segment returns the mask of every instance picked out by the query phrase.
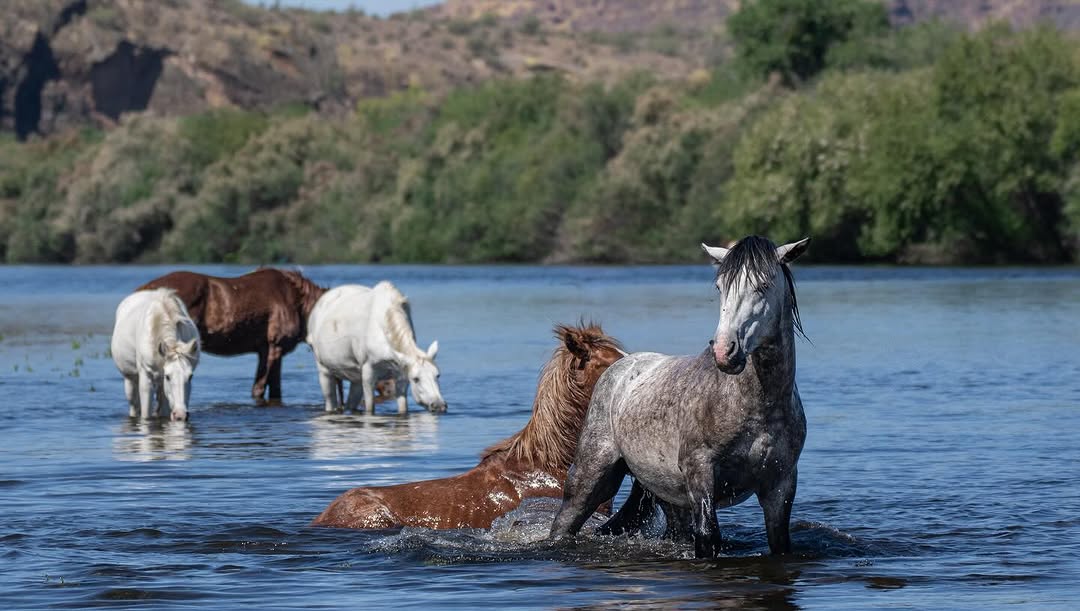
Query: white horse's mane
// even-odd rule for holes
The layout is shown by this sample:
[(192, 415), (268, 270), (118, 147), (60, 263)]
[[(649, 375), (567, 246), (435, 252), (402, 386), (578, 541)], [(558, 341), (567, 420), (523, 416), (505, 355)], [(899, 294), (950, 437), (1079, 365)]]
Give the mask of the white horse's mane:
[[(198, 358), (198, 348), (189, 352), (182, 349), (183, 340), (179, 338), (177, 332), (178, 326), (190, 322), (190, 317), (185, 306), (178, 296), (175, 290), (168, 288), (153, 289), (157, 302), (163, 307), (151, 311), (151, 324), (154, 332), (154, 336), (159, 338), (170, 355), (174, 354), (185, 358), (194, 364)], [(196, 331), (194, 338), (198, 346), (198, 336)]]
[(407, 298), (389, 281), (381, 281), (373, 289), (386, 292), (389, 297), (389, 305), (386, 310), (383, 320), (388, 341), (393, 349), (400, 353), (412, 356), (426, 357), (426, 354), (416, 345), (415, 334), (411, 317), (411, 309)]

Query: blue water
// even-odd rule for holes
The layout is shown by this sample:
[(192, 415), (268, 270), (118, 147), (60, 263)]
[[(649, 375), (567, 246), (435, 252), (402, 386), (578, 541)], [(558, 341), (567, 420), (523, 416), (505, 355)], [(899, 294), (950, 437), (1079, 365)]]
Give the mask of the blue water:
[[(718, 514), (728, 548), (717, 561), (696, 561), (689, 546), (587, 535), (569, 549), (540, 543), (557, 503), (535, 503), (489, 531), (351, 531), (312, 529), (306, 524), (337, 495), (350, 487), (441, 477), (470, 469), (482, 448), (520, 428), (528, 419), (537, 373), (553, 348), (552, 324), (592, 317), (630, 349), (686, 353), (701, 351), (716, 324), (717, 309), (709, 266), (613, 268), (327, 266), (303, 270), (323, 285), (391, 279), (410, 297), (420, 344), (437, 339), (448, 413), (434, 417), (413, 406), (409, 415), (324, 415), (311, 353), (305, 345), (284, 360), (284, 408), (255, 408), (248, 398), (255, 357), (204, 357), (195, 374), (190, 423), (143, 423), (128, 418), (121, 380), (106, 350), (115, 306), (130, 289), (173, 267), (5, 267), (0, 275), (0, 609), (121, 607), (168, 608), (595, 608), (633, 606), (764, 608), (1068, 608), (1080, 604), (1080, 270), (986, 269), (796, 268), (800, 302), (809, 341), (798, 345), (798, 381), (809, 423), (793, 517), (795, 556), (780, 560), (768, 556), (760, 510), (753, 501)], [(221, 275), (241, 274), (246, 268), (216, 266), (201, 270)]]

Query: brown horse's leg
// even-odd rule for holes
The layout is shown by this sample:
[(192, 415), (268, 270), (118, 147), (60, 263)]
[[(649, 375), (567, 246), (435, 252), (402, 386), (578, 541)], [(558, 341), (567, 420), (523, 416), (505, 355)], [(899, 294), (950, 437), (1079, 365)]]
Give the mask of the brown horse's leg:
[(267, 364), (268, 352), (266, 348), (261, 348), (258, 352), (258, 362), (251, 394), (257, 405), (265, 405), (264, 394), (267, 381)]
[(281, 371), (283, 355), (283, 351), (279, 346), (271, 345), (268, 352), (267, 369), (268, 374), (267, 378), (269, 389), (268, 405), (280, 405), (282, 401), (281, 382)]

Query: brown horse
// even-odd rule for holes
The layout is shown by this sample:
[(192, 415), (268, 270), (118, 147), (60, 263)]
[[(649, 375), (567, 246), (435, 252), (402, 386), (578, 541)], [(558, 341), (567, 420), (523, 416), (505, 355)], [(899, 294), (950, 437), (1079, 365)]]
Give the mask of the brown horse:
[(184, 271), (173, 272), (149, 282), (138, 289), (173, 288), (185, 304), (191, 317), (197, 324), (204, 352), (227, 356), (253, 352), (258, 354), (258, 363), (251, 395), (258, 404), (267, 404), (263, 394), (269, 386), (269, 404), (276, 404), (281, 402), (281, 363), (283, 356), (292, 351), (306, 336), (307, 319), (315, 303), (326, 290), (297, 272), (266, 268), (262, 268), (237, 278), (222, 278)]
[(541, 372), (531, 419), (521, 431), (485, 450), (479, 464), (468, 472), (453, 477), (382, 487), (355, 488), (339, 496), (313, 521), (312, 525), (345, 528), (387, 528), (403, 526), (417, 526), (438, 529), (465, 528), (489, 528), (494, 519), (516, 508), (527, 497), (561, 497), (568, 469), (572, 461), (593, 388), (601, 374), (624, 354), (617, 341), (606, 335), (597, 324), (577, 327), (559, 326), (554, 330), (562, 343)]

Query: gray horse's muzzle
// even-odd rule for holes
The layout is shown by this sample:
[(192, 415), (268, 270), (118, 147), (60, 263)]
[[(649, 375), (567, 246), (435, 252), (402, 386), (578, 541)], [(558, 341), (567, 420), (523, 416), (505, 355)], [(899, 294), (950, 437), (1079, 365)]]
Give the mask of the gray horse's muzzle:
[(444, 401), (433, 403), (427, 406), (428, 410), (433, 413), (445, 413), (447, 410), (447, 403)]
[(709, 343), (714, 359), (714, 361), (718, 369), (725, 374), (736, 375), (742, 372), (746, 364), (746, 354), (736, 342), (732, 341), (725, 346), (719, 346), (713, 339)]

